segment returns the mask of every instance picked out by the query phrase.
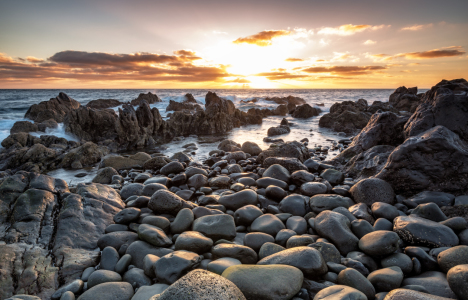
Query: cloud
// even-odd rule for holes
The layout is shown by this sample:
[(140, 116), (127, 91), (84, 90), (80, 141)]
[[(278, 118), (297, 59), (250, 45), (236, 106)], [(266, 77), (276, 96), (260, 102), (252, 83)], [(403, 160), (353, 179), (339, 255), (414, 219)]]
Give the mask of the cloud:
[(213, 30), (212, 33), (216, 35), (220, 35), (221, 34), (226, 35), (227, 33), (228, 32), (216, 31), (218, 30)]
[(401, 28), (401, 31), (417, 31), (432, 27), (434, 25), (431, 23), (427, 24), (418, 24), (406, 27)]
[(439, 49), (435, 49), (426, 51), (416, 52), (402, 53), (395, 55), (398, 57), (404, 57), (408, 59), (429, 59), (436, 58), (451, 57), (463, 55), (466, 53), (462, 47), (460, 46), (450, 46), (452, 47), (447, 47)]
[(311, 73), (327, 73), (341, 75), (346, 75), (350, 76), (367, 74), (379, 71), (385, 70), (389, 67), (385, 66), (330, 66), (326, 67), (312, 67), (306, 68), (301, 71)]
[(257, 45), (258, 46), (268, 46), (272, 44), (272, 39), (276, 38), (277, 37), (286, 36), (291, 34), (291, 31), (283, 30), (266, 30), (250, 36), (238, 38), (237, 40), (233, 41), (233, 43), (238, 44), (244, 43)]
[(11, 58), (4, 54), (0, 54), (0, 79), (9, 80), (54, 80), (71, 79), (83, 81), (138, 81), (163, 82), (167, 81), (184, 82), (199, 82), (214, 81), (223, 82), (225, 77), (232, 77), (233, 75), (226, 71), (226, 65), (194, 65), (193, 61), (199, 59), (194, 52), (186, 50), (180, 50), (175, 52), (180, 55), (164, 55), (147, 53), (125, 54), (116, 54), (97, 52), (71, 51), (62, 51), (51, 56), (47, 61), (35, 64)]
[(98, 52), (75, 51), (71, 50), (68, 50), (59, 52), (48, 58), (48, 61), (56, 63), (65, 64), (72, 66), (74, 65), (101, 66), (107, 66), (143, 64), (161, 64), (179, 62), (188, 62), (199, 59), (199, 57), (194, 56), (194, 52), (186, 50), (179, 50), (174, 52), (180, 56), (175, 55), (171, 55), (147, 53), (117, 54)]
[(45, 61), (42, 59), (31, 56), (29, 56), (25, 59), (28, 61), (32, 63), (39, 63)]
[(321, 28), (318, 32), (318, 34), (331, 35), (335, 35), (346, 36), (353, 35), (356, 33), (362, 32), (368, 30), (378, 30), (387, 27), (391, 26), (389, 25), (379, 25), (375, 26), (363, 24), (361, 25), (346, 24), (338, 27), (327, 27)]
[(367, 40), (362, 44), (367, 45), (372, 45), (378, 43), (375, 41), (371, 40)]
[(288, 58), (284, 61), (291, 62), (297, 62), (304, 61), (304, 59), (296, 58)]
[(300, 79), (309, 77), (309, 75), (299, 74), (295, 74), (285, 71), (280, 71), (278, 72), (264, 72), (253, 75), (256, 76), (260, 76), (265, 77), (270, 80), (276, 80), (295, 79)]

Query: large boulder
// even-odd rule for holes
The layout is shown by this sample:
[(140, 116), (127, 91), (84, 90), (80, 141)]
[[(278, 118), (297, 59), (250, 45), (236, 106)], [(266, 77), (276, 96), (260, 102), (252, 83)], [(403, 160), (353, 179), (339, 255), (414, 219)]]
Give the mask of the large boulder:
[(35, 132), (39, 130), (37, 125), (28, 121), (16, 121), (13, 126), (10, 130), (10, 134), (12, 134), (22, 132), (28, 133), (31, 132)]
[(409, 88), (403, 86), (398, 88), (390, 95), (389, 99), (389, 103), (395, 108), (400, 111), (407, 111), (412, 113), (415, 112), (421, 101), (420, 98), (417, 94), (417, 87)]
[(303, 279), (303, 275), (301, 271), (295, 267), (284, 265), (269, 265), (265, 266), (261, 265), (237, 265), (227, 268), (221, 275), (234, 283), (242, 292), (247, 299), (256, 299), (263, 300), (273, 299), (277, 300), (284, 299), (289, 299), (299, 292), (301, 288)]
[(393, 231), (397, 233), (403, 241), (410, 245), (415, 245), (426, 246), (434, 248), (441, 247), (452, 247), (459, 244), (459, 239), (452, 229), (437, 222), (418, 217), (413, 217), (401, 216), (394, 219)]
[(269, 157), (285, 157), (296, 158), (302, 162), (311, 157), (306, 146), (301, 143), (296, 141), (281, 143), (277, 144), (273, 144), (266, 150), (265, 150), (258, 155), (257, 160), (258, 163), (263, 163), (264, 160)]
[(69, 151), (63, 158), (58, 167), (71, 168), (75, 169), (79, 169), (93, 165), (101, 161), (101, 158), (109, 153), (109, 149), (106, 147), (97, 145), (92, 142), (87, 142), (82, 145)]
[(315, 108), (311, 106), (308, 104), (302, 104), (304, 105), (297, 106), (294, 111), (292, 115), (292, 117), (297, 118), (307, 119), (313, 117), (313, 116), (317, 116), (319, 115), (319, 111)]
[(365, 127), (371, 117), (371, 113), (365, 111), (368, 106), (366, 100), (362, 99), (355, 102), (349, 101), (337, 102), (330, 107), (330, 112), (322, 116), (319, 121), (319, 126), (333, 129), (334, 131), (350, 133), (353, 133)]
[(136, 106), (137, 106), (142, 102), (140, 101), (145, 101), (149, 104), (153, 104), (158, 102), (162, 102), (162, 101), (156, 94), (152, 94), (151, 92), (146, 93), (148, 94), (140, 93), (139, 96), (131, 101), (131, 105)]
[(419, 135), (435, 126), (441, 125), (459, 135), (462, 140), (468, 141), (468, 82), (464, 79), (458, 79), (449, 81), (444, 80), (433, 87), (422, 96), (422, 103), (408, 121), (405, 126), (405, 133), (407, 137)]
[(47, 120), (52, 119), (58, 122), (63, 122), (65, 115), (69, 112), (80, 107), (81, 106), (79, 102), (73, 99), (66, 94), (61, 91), (56, 98), (52, 98), (48, 101), (43, 101), (38, 104), (34, 104), (29, 108), (24, 117), (32, 120), (39, 123)]
[(177, 111), (192, 112), (198, 110), (203, 110), (201, 106), (199, 104), (190, 102), (178, 102), (171, 100), (168, 106), (166, 107), (166, 111)]
[(404, 116), (399, 116), (391, 112), (383, 112), (381, 113), (375, 113), (370, 119), (366, 126), (353, 140), (349, 147), (339, 154), (333, 161), (337, 161), (341, 163), (346, 163), (353, 157), (378, 145), (384, 145), (397, 146), (404, 142), (404, 136), (403, 127), (409, 118)]
[(443, 126), (437, 126), (417, 136), (408, 139), (401, 145), (395, 149), (389, 157), (386, 166), (375, 177), (385, 180), (391, 184), (396, 193), (407, 194), (415, 194), (424, 190), (463, 193), (468, 193), (468, 143), (460, 139), (458, 135)]
[(214, 299), (237, 300), (246, 300), (244, 295), (234, 283), (227, 279), (214, 273), (204, 270), (198, 269), (193, 271), (192, 271), (178, 280), (166, 289), (163, 293), (153, 296), (148, 300), (171, 300), (175, 299), (182, 300), (197, 300)]

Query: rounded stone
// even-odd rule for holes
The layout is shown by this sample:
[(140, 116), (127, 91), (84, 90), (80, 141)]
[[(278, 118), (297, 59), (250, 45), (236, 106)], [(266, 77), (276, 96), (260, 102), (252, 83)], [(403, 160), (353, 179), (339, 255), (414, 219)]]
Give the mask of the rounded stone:
[(114, 269), (116, 265), (120, 258), (119, 254), (115, 248), (111, 247), (107, 246), (109, 247), (105, 247), (101, 254), (100, 269), (114, 271)]
[(175, 242), (175, 250), (184, 250), (194, 252), (200, 254), (202, 254), (210, 251), (213, 244), (213, 242), (211, 239), (196, 231), (187, 231), (180, 234), (177, 238)]
[(401, 253), (395, 253), (386, 257), (381, 260), (381, 266), (385, 268), (395, 266), (400, 267), (400, 268), (405, 275), (410, 274), (413, 268), (413, 263), (411, 259), (408, 255)]
[(331, 262), (338, 264), (342, 263), (341, 262), (341, 257), (340, 253), (336, 247), (333, 244), (325, 242), (316, 242), (308, 246), (317, 249), (321, 254), (326, 263)]
[(259, 207), (252, 205), (247, 205), (236, 210), (234, 214), (234, 218), (236, 225), (250, 226), (253, 221), (260, 216), (264, 214), (263, 213)]
[(447, 280), (452, 291), (461, 299), (468, 299), (468, 264), (462, 264), (464, 265), (459, 265), (452, 268), (448, 271), (447, 276)]
[(353, 186), (350, 190), (351, 195), (356, 203), (364, 203), (371, 207), (374, 202), (381, 202), (391, 204), (393, 205), (394, 203), (395, 194), (393, 189), (389, 183), (381, 179), (375, 178), (368, 178), (361, 180)]
[(190, 229), (194, 220), (194, 215), (191, 209), (187, 208), (184, 208), (178, 212), (175, 219), (174, 220), (170, 225), (170, 229), (172, 234), (177, 234), (181, 233)]
[(399, 236), (395, 232), (389, 231), (376, 231), (369, 233), (362, 237), (359, 242), (359, 248), (365, 253), (372, 256), (383, 256), (391, 254), (397, 250), (399, 246)]
[(303, 275), (301, 271), (295, 267), (283, 265), (271, 265), (267, 266), (257, 265), (236, 265), (228, 268), (222, 273), (222, 276), (234, 283), (242, 292), (247, 299), (270, 300), (290, 299), (300, 291), (303, 279)]
[(273, 215), (269, 214), (264, 214), (255, 219), (251, 225), (251, 231), (254, 232), (262, 232), (268, 234), (272, 236), (276, 236), (276, 235), (280, 230), (285, 229), (285, 226), (283, 222), (277, 217)]
[(306, 204), (308, 199), (305, 197), (301, 195), (296, 194), (292, 194), (282, 199), (278, 206), (278, 207), (281, 211), (285, 213), (289, 213), (295, 216), (304, 216), (307, 212)]
[(300, 235), (296, 235), (289, 238), (286, 244), (286, 248), (292, 248), (296, 247), (307, 246), (314, 243), (315, 242), (313, 238), (310, 236), (306, 235), (302, 236)]
[(437, 261), (441, 269), (445, 272), (447, 272), (454, 267), (460, 265), (468, 264), (468, 246), (460, 245), (441, 252), (437, 257)]
[(275, 238), (275, 242), (280, 245), (282, 246), (286, 246), (286, 244), (290, 237), (291, 237), (297, 234), (295, 231), (288, 229), (282, 229), (276, 234)]
[(270, 255), (277, 253), (281, 251), (286, 250), (285, 248), (277, 244), (269, 242), (266, 242), (268, 243), (263, 244), (259, 251), (259, 252), (258, 256), (260, 260)]
[(234, 211), (244, 206), (249, 205), (257, 205), (258, 201), (257, 198), (257, 194), (254, 190), (246, 189), (248, 190), (244, 190), (228, 195), (224, 195), (219, 198), (218, 203), (226, 207), (226, 208)]
[(332, 210), (339, 207), (349, 208), (349, 198), (338, 195), (320, 194), (311, 197), (309, 201), (309, 205), (312, 211), (318, 214), (323, 211)]
[(156, 192), (159, 190), (167, 190), (167, 188), (165, 185), (158, 183), (151, 183), (145, 185), (142, 191), (142, 195), (145, 196), (150, 197)]
[(265, 233), (259, 232), (253, 232), (251, 233), (247, 233), (244, 238), (244, 245), (253, 249), (254, 251), (259, 252), (260, 249), (262, 245), (268, 242), (273, 242), (276, 240), (270, 235)]
[(120, 224), (128, 224), (137, 220), (141, 214), (141, 210), (137, 208), (132, 207), (130, 208), (126, 208), (122, 210), (115, 215), (113, 219), (115, 223)]
[(377, 292), (388, 292), (401, 286), (404, 275), (400, 268), (395, 266), (393, 267), (385, 268), (377, 270), (369, 274), (367, 278), (372, 284), (375, 288)]
[(354, 288), (342, 285), (332, 285), (334, 286), (327, 287), (319, 291), (314, 298), (318, 300), (337, 300), (341, 299), (352, 300), (366, 300), (368, 299), (365, 294), (358, 290)]
[(119, 260), (115, 266), (114, 271), (120, 274), (121, 274), (125, 273), (130, 264), (132, 259), (131, 255), (127, 254), (124, 254)]
[(97, 270), (91, 274), (88, 279), (87, 283), (88, 289), (100, 284), (108, 282), (118, 282), (122, 281), (122, 279), (121, 275), (116, 272), (107, 270)]
[(233, 258), (228, 257), (224, 257), (210, 262), (207, 266), (207, 270), (217, 274), (220, 275), (228, 268), (235, 265), (239, 265), (243, 264), (238, 260)]
[(372, 232), (374, 231), (374, 227), (367, 221), (362, 219), (359, 219), (351, 222), (351, 227), (352, 231), (356, 237), (361, 238), (367, 234)]
[(156, 277), (159, 282), (168, 284), (172, 284), (175, 282), (186, 273), (195, 268), (199, 265), (203, 257), (193, 252), (183, 251), (175, 251), (173, 252), (161, 257), (156, 262), (154, 266)]
[(88, 283), (88, 290), (81, 295), (78, 299), (79, 300), (129, 300), (133, 297), (134, 293), (134, 289), (133, 289), (132, 285), (127, 282), (108, 282), (97, 285), (90, 288)]
[(124, 200), (125, 200), (130, 197), (135, 195), (138, 196), (142, 195), (142, 190), (143, 192), (144, 185), (140, 183), (131, 183), (126, 185), (121, 189), (120, 194), (121, 198)]
[(327, 211), (322, 211), (315, 219), (315, 228), (319, 235), (331, 241), (335, 245), (342, 255), (345, 255), (350, 252), (358, 249), (359, 239), (351, 232), (350, 228), (350, 223), (347, 217), (335, 212)]
[(253, 264), (257, 263), (258, 257), (256, 252), (252, 248), (242, 245), (222, 243), (212, 247), (211, 253), (214, 259), (222, 258), (225, 257), (229, 257), (237, 259), (244, 264)]
[(275, 201), (280, 201), (287, 196), (287, 192), (283, 189), (279, 187), (275, 186), (271, 185), (273, 186), (268, 186), (265, 191), (265, 195), (270, 199), (274, 200)]
[(220, 239), (232, 240), (236, 235), (236, 228), (235, 223), (233, 217), (227, 214), (221, 214), (217, 215), (209, 215), (199, 218), (194, 221), (192, 226), (192, 230), (200, 232), (204, 235), (216, 241)]
[(130, 283), (134, 288), (138, 288), (142, 286), (148, 286), (152, 284), (152, 282), (150, 278), (145, 274), (144, 270), (137, 268), (132, 268), (125, 273), (123, 277), (123, 281)]
[(351, 268), (346, 268), (339, 273), (337, 279), (337, 284), (349, 286), (356, 289), (360, 291), (366, 295), (368, 299), (372, 299), (375, 295), (375, 291), (374, 287), (369, 280), (356, 270)]
[(191, 272), (181, 278), (169, 287), (162, 293), (158, 296), (157, 300), (183, 300), (206, 299), (240, 300), (246, 300), (245, 296), (241, 292), (234, 283), (212, 272), (198, 269)]
[(138, 228), (138, 235), (140, 239), (158, 247), (166, 247), (172, 245), (172, 241), (167, 236), (164, 232), (163, 230), (158, 227), (152, 225), (146, 224), (141, 224)]
[(313, 275), (322, 275), (326, 274), (328, 270), (326, 264), (319, 251), (313, 248), (309, 247), (295, 247), (271, 255), (264, 258), (257, 263), (259, 265), (270, 265), (275, 264), (288, 265), (296, 267), (300, 269), (304, 274)]
[(328, 189), (326, 185), (322, 183), (316, 182), (305, 182), (307, 183), (303, 183), (300, 187), (300, 191), (303, 195), (311, 197), (320, 194), (324, 194), (326, 193)]
[(290, 176), (290, 174), (288, 170), (282, 166), (278, 164), (274, 164), (267, 168), (263, 174), (263, 177), (268, 177), (277, 179), (285, 182), (289, 182)]
[(393, 221), (393, 219), (399, 216), (399, 212), (397, 208), (394, 206), (387, 203), (381, 202), (376, 202), (371, 206), (371, 210), (373, 214), (376, 218), (384, 218), (390, 221)]
[(167, 175), (172, 174), (177, 174), (184, 171), (184, 166), (179, 162), (174, 161), (167, 164), (160, 169), (160, 173), (167, 176)]
[(293, 230), (294, 231), (299, 235), (301, 235), (307, 233), (307, 223), (305, 219), (303, 217), (299, 216), (294, 216), (287, 219), (286, 224), (287, 229)]

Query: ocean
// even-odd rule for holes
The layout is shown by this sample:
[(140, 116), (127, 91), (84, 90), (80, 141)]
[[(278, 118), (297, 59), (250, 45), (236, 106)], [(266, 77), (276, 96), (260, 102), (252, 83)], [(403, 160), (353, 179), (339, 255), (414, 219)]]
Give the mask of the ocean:
[[(303, 98), (306, 102), (313, 106), (321, 104), (322, 114), (326, 113), (335, 102), (349, 101), (355, 101), (362, 98), (367, 100), (369, 105), (374, 101), (380, 101), (387, 102), (393, 89), (266, 89), (159, 89), (73, 89), (67, 90), (45, 89), (5, 89), (0, 91), (0, 142), (8, 136), (11, 128), (16, 121), (25, 120), (24, 115), (31, 105), (56, 97), (60, 92), (64, 92), (85, 106), (90, 100), (103, 99), (116, 99), (123, 102), (134, 100), (140, 93), (151, 92), (159, 96), (163, 101), (149, 106), (158, 108), (163, 118), (167, 118), (166, 108), (170, 100), (183, 101), (185, 93), (191, 93), (200, 104), (205, 104), (205, 96), (208, 91), (216, 92), (220, 97), (231, 100), (239, 110), (246, 111), (252, 107), (263, 108), (275, 108), (279, 105), (270, 101), (263, 101), (267, 97), (284, 97), (290, 95)], [(273, 126), (278, 126), (283, 117), (273, 116), (264, 119), (262, 125), (250, 125), (235, 129), (215, 141), (211, 142), (203, 137), (196, 138), (192, 137), (162, 145), (161, 152), (170, 155), (183, 150), (182, 146), (188, 143), (196, 143), (198, 148), (193, 158), (200, 159), (206, 158), (209, 151), (215, 149), (221, 138), (229, 138), (241, 144), (246, 141), (251, 141), (256, 143), (263, 149), (269, 148), (269, 144), (262, 141), (268, 129)], [(304, 120), (295, 119), (288, 115), (287, 119), (292, 123), (291, 133), (275, 137), (287, 141), (309, 139), (309, 147), (331, 144), (331, 140), (344, 138), (337, 133), (327, 129), (318, 127), (319, 116)], [(65, 132), (63, 124), (59, 124), (59, 128), (44, 133), (65, 138), (76, 141), (75, 137)], [(53, 176), (64, 176), (64, 172), (71, 177), (75, 171), (58, 170)], [(247, 101), (255, 98), (260, 100), (255, 103), (241, 103), (242, 100)], [(44, 135), (43, 131), (31, 134), (38, 136)], [(85, 181), (90, 178), (83, 177), (80, 181)], [(91, 177), (94, 170), (89, 170)]]

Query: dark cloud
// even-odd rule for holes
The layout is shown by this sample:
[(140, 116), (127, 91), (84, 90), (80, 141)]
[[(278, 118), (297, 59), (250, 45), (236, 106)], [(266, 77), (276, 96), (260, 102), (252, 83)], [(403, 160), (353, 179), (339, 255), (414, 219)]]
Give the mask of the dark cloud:
[(398, 54), (397, 56), (412, 59), (429, 59), (434, 58), (451, 57), (463, 55), (466, 53), (462, 47), (460, 46), (451, 46), (453, 47), (449, 47), (440, 49), (435, 49), (427, 51), (418, 52), (414, 52)]
[[(221, 65), (213, 66), (201, 66), (193, 65), (192, 59), (185, 59), (186, 55), (182, 56), (173, 56), (153, 54), (115, 54), (74, 51), (64, 51), (55, 54), (45, 62), (36, 64), (14, 59), (0, 53), (0, 79), (10, 80), (20, 80), (37, 79), (46, 80), (73, 79), (87, 81), (98, 81), (102, 80), (119, 81), (149, 81), (153, 82), (164, 81), (191, 82), (223, 81), (223, 77), (233, 77), (226, 70), (226, 66)], [(193, 54), (180, 52), (179, 54)]]
[[(183, 54), (181, 56), (146, 53), (124, 54), (115, 54), (100, 52), (91, 52), (66, 50), (59, 52), (48, 58), (48, 61), (57, 63), (66, 64), (73, 66), (75, 65), (102, 66), (109, 65), (116, 66), (114, 65), (145, 64), (160, 64), (189, 61), (192, 61), (199, 58), (192, 55), (193, 51), (188, 55)], [(185, 50), (178, 50), (184, 52), (189, 52)]]
[(293, 62), (305, 61), (303, 59), (297, 58), (288, 58), (284, 61)]
[(259, 46), (268, 46), (272, 44), (272, 39), (276, 37), (285, 36), (291, 34), (291, 31), (281, 30), (266, 30), (253, 35), (241, 38), (239, 38), (236, 40), (232, 42), (238, 44), (244, 43), (253, 44)]
[(326, 67), (311, 67), (301, 70), (308, 73), (328, 73), (342, 75), (349, 75), (347, 76), (356, 75), (360, 75), (372, 73), (378, 71), (382, 71), (388, 68), (385, 66), (330, 66)]

